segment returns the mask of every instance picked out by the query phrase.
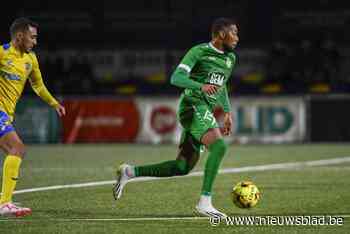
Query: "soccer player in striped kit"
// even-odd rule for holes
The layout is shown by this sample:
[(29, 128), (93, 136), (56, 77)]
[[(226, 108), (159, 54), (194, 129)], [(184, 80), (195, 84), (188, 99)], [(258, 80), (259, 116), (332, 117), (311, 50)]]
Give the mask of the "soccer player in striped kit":
[(0, 46), (0, 148), (5, 152), (6, 156), (3, 164), (2, 189), (2, 193), (0, 201), (0, 216), (12, 216), (19, 217), (31, 214), (31, 209), (18, 206), (12, 202), (12, 197), (19, 175), (20, 165), (25, 153), (25, 148), (23, 142), (17, 134), (12, 124), (14, 117), (16, 104), (21, 95), (28, 79), (35, 93), (56, 110), (59, 116), (65, 115), (65, 109), (49, 92), (44, 84), (36, 55), (32, 50), (37, 43), (38, 29), (38, 25), (34, 22), (26, 18), (17, 18), (12, 24), (10, 28), (11, 42)]

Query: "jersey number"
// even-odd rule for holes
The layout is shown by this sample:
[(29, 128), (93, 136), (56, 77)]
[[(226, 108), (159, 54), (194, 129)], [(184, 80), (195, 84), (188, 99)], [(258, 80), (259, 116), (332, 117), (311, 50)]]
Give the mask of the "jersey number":
[(214, 116), (211, 112), (207, 110), (205, 113), (204, 118), (204, 119), (212, 122), (212, 125), (214, 125), (216, 121), (215, 117)]

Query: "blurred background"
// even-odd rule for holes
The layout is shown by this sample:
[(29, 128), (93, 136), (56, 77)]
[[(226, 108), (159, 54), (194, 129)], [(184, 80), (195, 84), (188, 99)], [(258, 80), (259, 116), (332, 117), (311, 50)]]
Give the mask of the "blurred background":
[[(210, 41), (210, 27), (213, 20), (219, 17), (232, 17), (238, 20), (240, 41), (236, 51), (238, 59), (229, 86), (235, 124), (233, 134), (225, 140), (234, 143), (278, 143), (339, 142), (350, 141), (350, 74), (350, 32), (346, 29), (350, 22), (350, 4), (326, 0), (311, 0), (300, 3), (289, 1), (218, 0), (210, 2), (159, 0), (79, 2), (73, 1), (41, 1), (7, 2), (7, 10), (0, 22), (1, 44), (9, 42), (8, 28), (16, 17), (26, 16), (40, 23), (39, 44), (36, 49), (44, 79), (49, 90), (63, 102), (69, 114), (61, 120), (27, 87), (17, 109), (16, 128), (26, 143), (91, 143), (106, 142), (177, 143), (181, 129), (176, 120), (177, 99), (182, 90), (170, 85), (170, 75), (186, 51), (194, 45)], [(222, 122), (222, 110), (218, 109), (214, 111), (218, 121)]]

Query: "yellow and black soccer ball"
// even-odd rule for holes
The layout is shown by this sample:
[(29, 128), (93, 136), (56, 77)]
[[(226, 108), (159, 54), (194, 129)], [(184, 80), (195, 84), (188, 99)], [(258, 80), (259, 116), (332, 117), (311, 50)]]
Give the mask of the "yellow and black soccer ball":
[(251, 208), (257, 205), (261, 197), (261, 194), (258, 188), (253, 182), (249, 181), (241, 181), (234, 186), (232, 191), (231, 194), (232, 200), (235, 205), (240, 208)]

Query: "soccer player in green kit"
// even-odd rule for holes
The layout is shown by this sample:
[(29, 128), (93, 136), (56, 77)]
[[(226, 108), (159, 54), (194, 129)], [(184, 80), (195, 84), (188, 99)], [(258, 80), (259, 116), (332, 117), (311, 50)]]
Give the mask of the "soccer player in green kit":
[(212, 38), (210, 42), (197, 45), (191, 48), (184, 57), (174, 72), (171, 77), (171, 84), (184, 89), (179, 101), (178, 117), (183, 129), (177, 157), (175, 160), (167, 161), (158, 164), (139, 166), (134, 166), (126, 164), (120, 165), (117, 171), (117, 180), (113, 190), (115, 200), (120, 198), (124, 187), (129, 180), (136, 177), (165, 177), (186, 175), (193, 169), (199, 158), (201, 146), (205, 146), (209, 153), (205, 166), (204, 175), (201, 193), (196, 209), (200, 214), (211, 217), (215, 216), (223, 218), (227, 216), (213, 207), (211, 199), (213, 183), (217, 174), (222, 160), (227, 150), (223, 137), (217, 122), (213, 114), (214, 107), (221, 106), (225, 112), (224, 117), (223, 135), (229, 135), (232, 127), (232, 118), (231, 107), (228, 95), (226, 84), (230, 77), (236, 60), (233, 50), (239, 41), (237, 23), (231, 19), (225, 18), (219, 18), (213, 22), (211, 30)]

